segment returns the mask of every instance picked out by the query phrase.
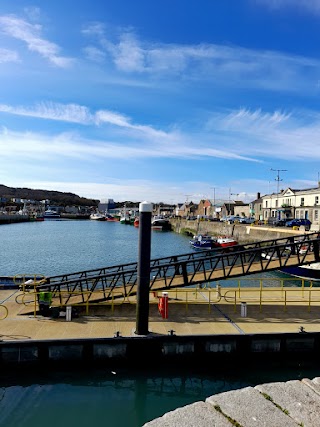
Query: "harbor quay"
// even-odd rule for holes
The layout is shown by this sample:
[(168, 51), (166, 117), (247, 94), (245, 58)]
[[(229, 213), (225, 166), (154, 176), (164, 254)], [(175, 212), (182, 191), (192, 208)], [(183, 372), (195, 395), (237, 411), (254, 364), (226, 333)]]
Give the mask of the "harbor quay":
[(148, 333), (144, 335), (137, 335), (136, 304), (136, 296), (122, 301), (94, 304), (80, 306), (68, 315), (68, 307), (53, 307), (50, 313), (45, 316), (39, 311), (37, 299), (32, 293), (24, 294), (15, 289), (0, 290), (0, 304), (1, 330), (0, 355), (1, 365), (69, 362), (73, 360), (77, 362), (97, 361), (128, 364), (170, 361), (176, 363), (204, 360), (212, 362), (237, 361), (240, 356), (256, 359), (265, 357), (277, 360), (303, 358), (317, 358), (320, 354), (320, 288), (306, 289), (293, 288), (285, 290), (281, 288), (263, 289), (263, 296), (254, 288), (241, 289), (240, 299), (227, 302), (231, 295), (239, 294), (239, 290), (234, 288), (210, 289), (183, 289), (168, 291), (168, 311), (165, 319), (159, 310), (160, 292), (151, 292), (149, 296)]
[[(169, 291), (167, 317), (163, 318), (159, 311), (159, 297), (162, 293), (150, 292), (149, 333), (143, 337), (136, 334), (136, 302), (134, 297), (121, 304), (110, 304), (84, 307), (69, 318), (62, 312), (63, 316), (42, 316), (32, 294), (23, 295), (16, 289), (0, 289), (0, 316), (4, 317), (7, 308), (7, 316), (1, 320), (0, 370), (17, 372), (43, 367), (47, 370), (64, 367), (102, 366), (109, 369), (166, 366), (183, 368), (192, 372), (195, 366), (207, 367), (210, 371), (240, 365), (250, 370), (254, 364), (269, 366), (273, 363), (283, 365), (316, 363), (320, 356), (320, 298), (310, 299), (309, 289), (294, 289), (286, 299), (280, 297), (283, 289), (277, 289), (277, 302), (270, 303), (270, 294), (262, 304), (257, 304), (256, 290), (241, 290), (241, 296), (246, 297), (246, 306), (240, 298), (237, 304), (219, 303), (215, 297), (218, 292), (224, 294), (236, 290), (228, 288), (208, 290), (204, 289), (195, 290), (185, 289)], [(262, 384), (208, 396), (205, 400), (177, 409), (147, 423), (144, 427), (193, 426), (205, 427), (209, 425), (224, 426), (264, 426), (268, 427), (319, 426), (317, 416), (320, 411), (320, 378), (305, 378), (300, 380)]]
[[(7, 372), (13, 370), (16, 374), (22, 370), (36, 370), (41, 367), (50, 370), (63, 367), (79, 368), (92, 366), (115, 370), (123, 367), (134, 370), (167, 366), (183, 368), (191, 372), (195, 366), (207, 367), (210, 371), (240, 365), (250, 370), (255, 363), (264, 366), (279, 364), (284, 366), (317, 363), (320, 356), (320, 300), (317, 289), (306, 289), (293, 288), (287, 295), (284, 289), (274, 289), (262, 299), (255, 289), (242, 289), (237, 303), (228, 303), (226, 298), (218, 301), (219, 294), (224, 296), (240, 291), (234, 288), (192, 289), (183, 289), (168, 291), (168, 310), (165, 319), (159, 311), (159, 302), (162, 292), (150, 292), (149, 299), (148, 335), (140, 336), (136, 334), (136, 302), (133, 296), (123, 302), (84, 306), (67, 318), (67, 307), (57, 315), (57, 310), (53, 310), (51, 315), (44, 316), (40, 313), (35, 295), (22, 293), (17, 289), (0, 289), (1, 340), (0, 345), (0, 370)], [(208, 396), (205, 401), (199, 401), (166, 414), (145, 424), (145, 427), (190, 426), (264, 426), (269, 427), (318, 426), (316, 415), (320, 409), (320, 378), (265, 384)]]

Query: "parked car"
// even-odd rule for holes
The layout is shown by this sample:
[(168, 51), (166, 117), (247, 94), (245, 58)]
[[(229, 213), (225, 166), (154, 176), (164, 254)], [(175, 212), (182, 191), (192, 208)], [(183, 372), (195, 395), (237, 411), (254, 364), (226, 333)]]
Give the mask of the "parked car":
[(308, 228), (310, 228), (311, 224), (311, 221), (307, 219), (298, 219), (296, 218), (286, 222), (285, 226), (288, 227), (298, 226), (302, 226), (302, 225)]
[(239, 222), (241, 218), (239, 215), (233, 215), (226, 217), (225, 223), (226, 222), (230, 224), (232, 224), (236, 222)]
[(280, 219), (272, 217), (273, 218), (269, 218), (268, 223), (269, 225), (276, 226), (285, 226), (287, 222), (292, 220), (292, 218), (282, 218)]
[(243, 217), (239, 219), (239, 222), (243, 224), (251, 224), (255, 222), (255, 219), (253, 218)]

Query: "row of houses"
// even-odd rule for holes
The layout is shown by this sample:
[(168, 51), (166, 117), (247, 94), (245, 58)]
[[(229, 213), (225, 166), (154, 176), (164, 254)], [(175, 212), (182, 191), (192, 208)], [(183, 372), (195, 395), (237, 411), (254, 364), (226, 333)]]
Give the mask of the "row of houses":
[[(177, 205), (174, 210), (174, 215), (185, 218), (196, 217), (206, 217), (214, 219), (219, 219), (231, 215), (238, 215), (242, 217), (251, 217), (255, 219), (267, 222), (271, 219), (289, 219), (294, 218), (305, 219), (309, 219), (315, 227), (319, 228), (320, 220), (320, 182), (317, 187), (305, 189), (296, 189), (288, 188), (277, 193), (269, 194), (262, 196), (258, 192), (256, 199), (248, 204), (241, 201), (234, 200), (226, 201), (214, 201), (210, 199), (201, 200), (198, 204), (192, 202)], [(161, 208), (165, 210), (166, 206)]]
[(295, 218), (304, 219), (309, 219), (314, 226), (319, 226), (320, 206), (320, 184), (319, 182), (318, 187), (306, 189), (296, 189), (288, 188), (278, 193), (275, 193), (257, 198), (251, 205), (252, 212), (257, 219), (266, 220), (273, 217), (281, 219)]

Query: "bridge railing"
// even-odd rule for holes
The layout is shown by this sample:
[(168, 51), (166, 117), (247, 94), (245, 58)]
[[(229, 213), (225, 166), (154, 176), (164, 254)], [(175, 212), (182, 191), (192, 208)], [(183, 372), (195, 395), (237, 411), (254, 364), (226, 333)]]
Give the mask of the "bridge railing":
[[(195, 286), (202, 283), (253, 274), (277, 269), (287, 266), (306, 264), (312, 262), (319, 261), (319, 233), (252, 243), (241, 247), (233, 247), (232, 252), (220, 251), (206, 251), (202, 253), (192, 253), (153, 260), (150, 267), (150, 290), (170, 289), (176, 287)], [(47, 277), (45, 285), (40, 285), (38, 289), (49, 289), (55, 295), (60, 295), (62, 290), (69, 292), (71, 301), (74, 292), (79, 291), (83, 295), (81, 303), (85, 303), (91, 296), (95, 290), (102, 291), (101, 301), (112, 298), (111, 293), (115, 288), (126, 296), (135, 293), (137, 289), (137, 262), (122, 265), (59, 276)]]

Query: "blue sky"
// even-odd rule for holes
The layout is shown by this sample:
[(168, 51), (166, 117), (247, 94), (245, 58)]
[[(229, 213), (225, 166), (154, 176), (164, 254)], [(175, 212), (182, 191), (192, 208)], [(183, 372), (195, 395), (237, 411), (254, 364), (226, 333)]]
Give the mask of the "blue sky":
[(278, 175), (280, 188), (309, 188), (317, 185), (320, 169), (320, 0), (107, 0), (67, 0), (45, 1), (1, 0), (0, 8), (0, 183), (8, 186), (71, 192), (90, 198), (174, 203), (188, 201), (196, 202), (203, 198), (254, 200), (257, 193), (265, 194), (277, 191)]

